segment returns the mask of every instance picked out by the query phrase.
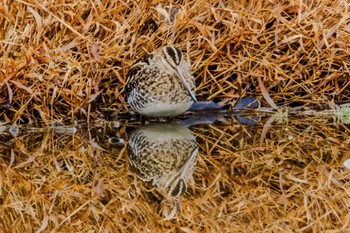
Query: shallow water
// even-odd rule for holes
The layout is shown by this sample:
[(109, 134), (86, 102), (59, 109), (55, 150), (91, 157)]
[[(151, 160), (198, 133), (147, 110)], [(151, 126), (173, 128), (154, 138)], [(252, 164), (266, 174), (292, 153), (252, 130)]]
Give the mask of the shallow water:
[(23, 231), (28, 229), (43, 231), (116, 231), (143, 232), (156, 230), (175, 232), (181, 230), (187, 232), (287, 231), (291, 230), (302, 231), (349, 230), (350, 187), (349, 182), (350, 172), (343, 164), (350, 156), (350, 127), (331, 116), (306, 116), (295, 118), (279, 118), (263, 115), (257, 126), (241, 125), (235, 118), (221, 118), (216, 123), (197, 125), (189, 128), (177, 123), (145, 123), (125, 121), (95, 122), (89, 125), (79, 124), (71, 127), (57, 124), (49, 127), (19, 126), (14, 128), (2, 127), (0, 135), (1, 176), (0, 180), (1, 226), (3, 230)]

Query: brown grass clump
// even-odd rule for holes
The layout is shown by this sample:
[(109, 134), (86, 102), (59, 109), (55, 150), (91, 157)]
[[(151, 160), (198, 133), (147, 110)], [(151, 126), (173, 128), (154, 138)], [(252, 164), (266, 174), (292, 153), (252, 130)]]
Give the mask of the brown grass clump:
[[(272, 3), (268, 1), (182, 1), (175, 3), (168, 1), (59, 1), (49, 2), (12, 0), (4, 2), (0, 10), (0, 24), (1, 28), (0, 39), (0, 116), (4, 121), (17, 122), (40, 120), (49, 121), (82, 116), (94, 116), (98, 110), (112, 109), (118, 112), (127, 110), (123, 90), (127, 70), (137, 58), (162, 46), (172, 43), (180, 47), (191, 62), (196, 78), (199, 100), (228, 101), (231, 106), (239, 97), (249, 94), (262, 98), (265, 89), (277, 105), (321, 107), (333, 103), (349, 102), (349, 80), (350, 44), (348, 4), (346, 1), (282, 1)], [(265, 101), (265, 106), (270, 105)]]
[(0, 134), (1, 174), (1, 196), (0, 225), (3, 232), (98, 232), (256, 232), (325, 232), (330, 231), (349, 232), (349, 186), (350, 172), (342, 166), (343, 160), (349, 158), (349, 130), (341, 125), (336, 126), (333, 119), (306, 117), (301, 120), (290, 119), (287, 125), (274, 125), (264, 137), (264, 146), (260, 145), (263, 127), (248, 127), (232, 124), (223, 126), (217, 125), (192, 128), (200, 147), (198, 160), (194, 173), (194, 182), (189, 182), (189, 188), (186, 194), (179, 199), (171, 199), (147, 188), (130, 170), (126, 154), (126, 142), (112, 147), (107, 141), (112, 135), (127, 139), (129, 132), (139, 125), (125, 123), (119, 129), (102, 124), (90, 128), (44, 129), (21, 129), (17, 138), (5, 133)]

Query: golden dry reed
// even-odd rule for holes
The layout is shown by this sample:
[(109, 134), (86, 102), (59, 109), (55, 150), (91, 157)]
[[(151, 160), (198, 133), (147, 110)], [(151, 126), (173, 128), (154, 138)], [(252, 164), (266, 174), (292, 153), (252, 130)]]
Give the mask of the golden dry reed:
[(2, 121), (19, 123), (40, 120), (46, 122), (57, 120), (91, 117), (104, 110), (112, 110), (117, 113), (128, 111), (124, 93), (125, 77), (128, 69), (137, 58), (164, 45), (174, 44), (180, 48), (190, 61), (196, 77), (198, 100), (224, 101), (230, 107), (242, 96), (253, 95), (263, 100), (263, 105), (272, 107), (283, 105), (294, 106), (326, 107), (350, 101), (350, 92), (349, 65), (350, 61), (349, 2), (344, 0), (334, 1), (329, 0), (313, 1), (233, 1), (205, 0), (193, 1), (96, 1), (92, 0), (68, 1), (11, 0), (2, 2), (0, 7), (0, 116)]

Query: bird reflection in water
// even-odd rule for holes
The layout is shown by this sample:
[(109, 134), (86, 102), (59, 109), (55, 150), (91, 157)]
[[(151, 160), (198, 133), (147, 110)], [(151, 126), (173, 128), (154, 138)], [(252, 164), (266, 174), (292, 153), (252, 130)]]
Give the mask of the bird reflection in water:
[(198, 147), (194, 136), (191, 131), (181, 124), (173, 123), (154, 123), (139, 128), (131, 133), (128, 142), (128, 151), (129, 161), (133, 171), (141, 180), (155, 188), (161, 193), (173, 197), (177, 197), (185, 193), (187, 188), (187, 183), (192, 177), (198, 154)]

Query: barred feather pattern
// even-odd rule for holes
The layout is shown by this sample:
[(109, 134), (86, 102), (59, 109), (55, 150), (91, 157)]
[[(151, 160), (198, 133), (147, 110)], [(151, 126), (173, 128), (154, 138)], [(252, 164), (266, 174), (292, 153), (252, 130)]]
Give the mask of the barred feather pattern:
[[(168, 67), (161, 61), (162, 51), (156, 51), (137, 60), (128, 71), (127, 76), (126, 90), (127, 100), (133, 110), (143, 115), (160, 117), (175, 116), (181, 114), (189, 109), (193, 102), (188, 92), (183, 84), (177, 76), (176, 72), (170, 67)], [(185, 80), (193, 93), (195, 93), (195, 83), (190, 66), (186, 61), (181, 61), (180, 68)], [(182, 59), (182, 56), (177, 55), (176, 59)]]
[(147, 182), (153, 187), (163, 190), (171, 196), (178, 196), (182, 194), (186, 191), (188, 179), (192, 176), (198, 153), (198, 150), (195, 138), (187, 128), (178, 124), (174, 124), (156, 123), (139, 128), (131, 134), (128, 143), (128, 152), (129, 162), (132, 169), (139, 178), (145, 182)]

